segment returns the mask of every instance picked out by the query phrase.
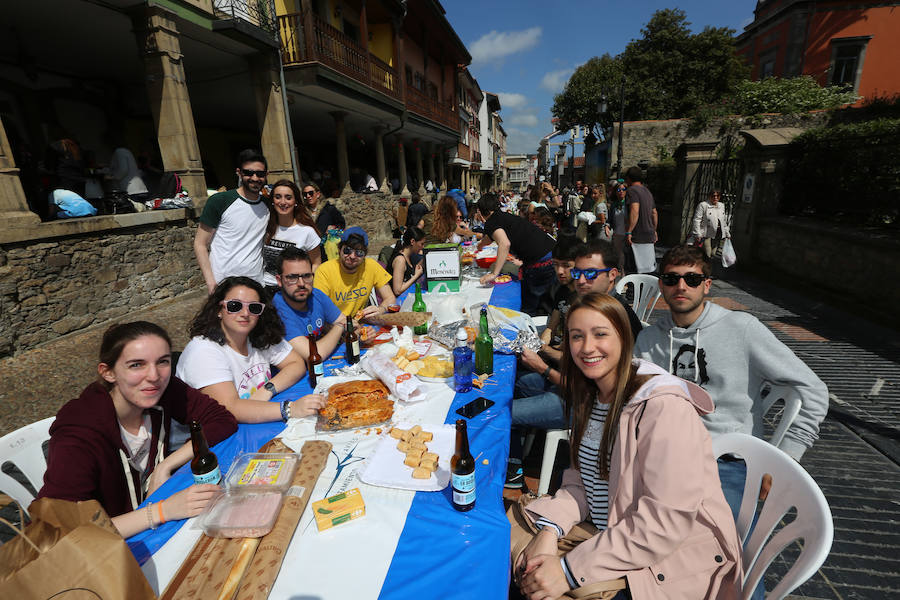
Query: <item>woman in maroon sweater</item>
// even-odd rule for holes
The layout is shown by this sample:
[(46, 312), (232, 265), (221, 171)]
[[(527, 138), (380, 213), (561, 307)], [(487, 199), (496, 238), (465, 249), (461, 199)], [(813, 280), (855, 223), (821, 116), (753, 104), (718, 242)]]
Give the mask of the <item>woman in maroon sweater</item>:
[(112, 326), (105, 332), (101, 345), (97, 381), (89, 385), (78, 398), (70, 401), (61, 408), (51, 428), (48, 466), (39, 496), (75, 501), (95, 499), (103, 506), (122, 535), (128, 537), (166, 521), (186, 518), (199, 514), (219, 488), (215, 485), (193, 485), (163, 501), (136, 510), (144, 499), (166, 481), (174, 471), (194, 457), (190, 442), (172, 452), (168, 446), (172, 419), (181, 423), (200, 422), (210, 446), (224, 439), (238, 429), (235, 418), (217, 402), (172, 376), (170, 340), (165, 330), (152, 323), (140, 321)]

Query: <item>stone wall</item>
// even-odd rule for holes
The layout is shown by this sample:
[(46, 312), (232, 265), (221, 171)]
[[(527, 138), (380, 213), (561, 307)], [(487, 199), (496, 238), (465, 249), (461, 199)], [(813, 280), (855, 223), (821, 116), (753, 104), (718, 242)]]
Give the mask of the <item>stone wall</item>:
[[(395, 226), (395, 219), (396, 211), (399, 205), (399, 196), (378, 192), (368, 194), (344, 194), (339, 198), (331, 200), (344, 216), (347, 226), (358, 226), (363, 228), (370, 237), (370, 250), (378, 250), (372, 242), (377, 240), (380, 244), (392, 240), (392, 231)], [(425, 194), (422, 199), (424, 203), (430, 206), (433, 200), (434, 194)]]
[[(625, 122), (623, 130), (623, 154), (622, 165), (623, 171), (632, 166), (642, 163), (654, 165), (673, 159), (678, 147), (684, 142), (719, 142), (728, 128), (736, 133), (737, 129), (752, 129), (786, 127), (800, 127), (805, 129), (825, 123), (829, 113), (824, 111), (817, 111), (808, 113), (789, 115), (772, 114), (747, 117), (738, 116), (712, 119), (709, 124), (700, 131), (691, 131), (691, 119)], [(613, 133), (610, 159), (613, 167), (617, 159), (618, 126), (613, 127)]]
[(193, 254), (192, 244), (196, 223), (192, 217), (178, 220), (93, 232), (74, 236), (3, 244), (0, 248), (0, 356), (10, 355), (91, 325), (99, 324), (127, 313), (203, 287), (202, 277)]
[(870, 230), (855, 230), (851, 228), (799, 218), (778, 217), (761, 221), (755, 251), (756, 266), (763, 265), (791, 275), (799, 282), (808, 282), (841, 298), (873, 312), (896, 326), (900, 323), (895, 309), (900, 303), (900, 286), (895, 284), (900, 274), (900, 242), (887, 233)]

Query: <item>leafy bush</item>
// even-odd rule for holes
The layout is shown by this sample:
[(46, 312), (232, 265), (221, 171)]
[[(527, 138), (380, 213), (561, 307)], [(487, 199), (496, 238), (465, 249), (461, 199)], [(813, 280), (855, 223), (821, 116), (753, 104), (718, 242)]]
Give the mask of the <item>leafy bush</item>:
[(780, 209), (787, 214), (802, 214), (827, 219), (836, 219), (849, 224), (897, 228), (900, 224), (900, 119), (878, 119), (869, 121), (821, 127), (808, 130), (793, 140), (789, 147), (787, 175)]
[(790, 114), (819, 109), (832, 109), (853, 102), (858, 98), (852, 92), (836, 86), (821, 87), (810, 75), (791, 78), (769, 78), (759, 81), (743, 81), (739, 83), (735, 92), (730, 100), (730, 106), (734, 114), (750, 115), (762, 113), (773, 113)]

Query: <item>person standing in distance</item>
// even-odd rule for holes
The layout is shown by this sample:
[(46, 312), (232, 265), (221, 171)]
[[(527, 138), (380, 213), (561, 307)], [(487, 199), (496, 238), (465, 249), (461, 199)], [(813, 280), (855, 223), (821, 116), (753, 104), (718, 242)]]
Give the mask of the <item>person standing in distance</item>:
[(636, 165), (628, 169), (625, 174), (625, 182), (628, 188), (626, 193), (625, 202), (627, 214), (626, 244), (630, 246), (635, 260), (635, 273), (649, 273), (654, 271), (656, 267), (655, 262), (654, 246), (658, 239), (657, 233), (658, 215), (652, 193), (642, 184), (643, 174), (641, 168)]
[(200, 223), (194, 239), (194, 251), (209, 293), (213, 292), (218, 282), (229, 276), (246, 276), (262, 284), (264, 280), (263, 242), (269, 218), (269, 210), (260, 193), (267, 179), (267, 161), (259, 151), (248, 149), (238, 155), (236, 172), (240, 182), (239, 188), (215, 194), (209, 197), (200, 217)]

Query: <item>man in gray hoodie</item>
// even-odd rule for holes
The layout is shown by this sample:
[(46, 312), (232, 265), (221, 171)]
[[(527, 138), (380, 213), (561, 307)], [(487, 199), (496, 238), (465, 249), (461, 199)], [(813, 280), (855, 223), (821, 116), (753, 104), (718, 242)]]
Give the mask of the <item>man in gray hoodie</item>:
[[(797, 461), (818, 437), (819, 425), (828, 411), (828, 391), (821, 379), (756, 318), (747, 313), (727, 310), (706, 300), (711, 284), (711, 264), (700, 248), (682, 245), (670, 249), (661, 260), (659, 286), (671, 312), (638, 335), (634, 352), (636, 356), (653, 362), (680, 377), (698, 384), (711, 395), (715, 404), (715, 412), (702, 417), (712, 436), (736, 431), (763, 437), (763, 409), (759, 392), (764, 382), (788, 386), (796, 390), (801, 398), (801, 410), (778, 447)], [(736, 517), (742, 497), (746, 466), (742, 461), (725, 457), (719, 460), (720, 477), (726, 497)]]

